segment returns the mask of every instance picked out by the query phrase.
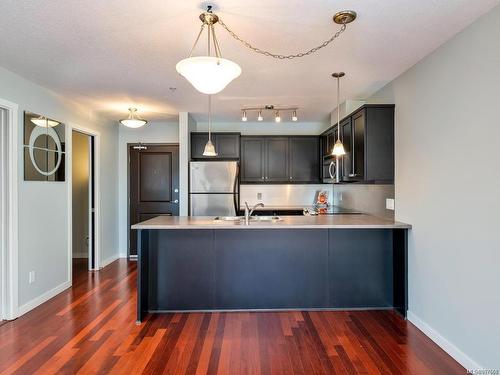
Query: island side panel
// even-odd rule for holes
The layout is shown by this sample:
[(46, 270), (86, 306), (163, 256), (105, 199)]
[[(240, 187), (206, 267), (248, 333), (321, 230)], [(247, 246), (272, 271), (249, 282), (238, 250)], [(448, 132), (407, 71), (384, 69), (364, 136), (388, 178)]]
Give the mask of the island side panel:
[(149, 260), (150, 276), (150, 290), (149, 311), (186, 310), (213, 310), (214, 288), (215, 258), (213, 245), (214, 231), (209, 229), (197, 229), (195, 230), (157, 230), (151, 231), (150, 246), (151, 251)]
[(291, 230), (287, 229), (262, 230), (254, 229), (250, 230), (215, 230), (216, 274), (215, 309), (277, 309), (324, 308), (328, 307), (328, 231), (320, 229)]
[(137, 318), (136, 323), (141, 323), (149, 308), (149, 303), (148, 299), (149, 295), (148, 287), (149, 283), (148, 263), (149, 247), (149, 230), (143, 230), (138, 230), (137, 237), (137, 292)]
[(330, 307), (343, 309), (358, 308), (368, 309), (373, 308), (393, 308), (393, 266), (392, 255), (393, 241), (392, 230), (378, 229), (329, 229), (329, 265), (330, 287)]
[(393, 229), (393, 272), (394, 292), (393, 296), (394, 302), (394, 307), (397, 312), (405, 318), (407, 317), (408, 303), (408, 229)]

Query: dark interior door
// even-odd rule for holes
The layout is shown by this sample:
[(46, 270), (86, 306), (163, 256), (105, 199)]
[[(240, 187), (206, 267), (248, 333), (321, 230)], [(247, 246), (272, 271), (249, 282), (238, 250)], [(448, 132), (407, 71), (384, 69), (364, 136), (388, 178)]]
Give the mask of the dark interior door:
[[(179, 216), (179, 145), (149, 145), (129, 145), (129, 224), (132, 225), (160, 215), (173, 216)], [(137, 255), (136, 243), (137, 239), (137, 231), (129, 229), (129, 256)]]

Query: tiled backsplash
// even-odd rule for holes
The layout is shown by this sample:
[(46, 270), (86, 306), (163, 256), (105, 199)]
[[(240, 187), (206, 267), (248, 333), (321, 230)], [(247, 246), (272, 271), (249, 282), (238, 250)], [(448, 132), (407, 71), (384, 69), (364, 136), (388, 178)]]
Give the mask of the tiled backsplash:
[(386, 198), (394, 199), (394, 185), (370, 185), (348, 184), (335, 184), (333, 190), (334, 204), (346, 208), (353, 209), (372, 214), (381, 217), (394, 218), (394, 210), (386, 210)]
[[(327, 191), (329, 195), (329, 201), (332, 201), (333, 197), (333, 187), (329, 184), (310, 184), (298, 185), (287, 184), (265, 185), (240, 185), (240, 204), (244, 204), (245, 200), (251, 205), (262, 201), (265, 205), (272, 206), (288, 207), (295, 206), (311, 206), (314, 202), (315, 196), (317, 191)], [(262, 198), (258, 200), (258, 194), (260, 193)]]

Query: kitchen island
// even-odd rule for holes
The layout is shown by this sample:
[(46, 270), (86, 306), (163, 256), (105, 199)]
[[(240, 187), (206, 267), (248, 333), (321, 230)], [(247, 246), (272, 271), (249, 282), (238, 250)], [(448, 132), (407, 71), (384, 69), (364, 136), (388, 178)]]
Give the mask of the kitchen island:
[(394, 309), (405, 317), (407, 309), (407, 235), (410, 225), (363, 214), (351, 215), (309, 216), (284, 216), (278, 221), (252, 221), (247, 226), (243, 222), (216, 220), (212, 217), (185, 217), (161, 216), (133, 225), (132, 229), (138, 230), (138, 276), (137, 321), (141, 322), (146, 313), (181, 311), (238, 310), (339, 309)]

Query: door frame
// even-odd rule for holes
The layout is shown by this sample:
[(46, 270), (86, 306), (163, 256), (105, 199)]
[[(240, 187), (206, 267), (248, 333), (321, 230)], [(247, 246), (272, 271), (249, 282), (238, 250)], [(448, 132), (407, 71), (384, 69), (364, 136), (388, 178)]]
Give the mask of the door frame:
[(100, 270), (101, 258), (100, 234), (101, 228), (100, 224), (101, 220), (100, 179), (100, 132), (74, 124), (69, 124), (69, 132), (71, 136), (71, 141), (67, 143), (71, 143), (71, 148), (70, 152), (71, 158), (68, 163), (69, 174), (68, 183), (68, 198), (69, 202), (68, 207), (69, 228), (68, 243), (68, 265), (69, 279), (71, 286), (73, 281), (72, 268), (72, 257), (73, 249), (72, 232), (73, 228), (72, 215), (73, 208), (72, 189), (72, 160), (73, 156), (72, 151), (73, 146), (72, 141), (72, 134), (73, 130), (94, 138), (94, 155), (89, 155), (93, 159), (94, 175), (94, 179), (93, 183), (94, 187), (94, 198), (95, 202), (94, 207), (94, 213), (95, 221), (94, 223), (95, 231), (93, 239), (94, 245), (94, 268), (88, 270), (92, 271), (96, 271)]
[[(3, 180), (7, 193), (5, 196), (0, 197), (9, 206), (1, 205), (2, 209), (1, 215), (3, 216), (1, 232), (2, 233), (0, 245), (0, 277), (2, 278), (0, 288), (0, 320), (12, 320), (17, 318), (19, 313), (18, 298), (18, 216), (19, 201), (18, 198), (19, 167), (18, 160), (19, 150), (18, 139), (19, 125), (18, 121), (19, 109), (18, 105), (6, 100), (0, 99), (0, 107), (8, 113), (6, 115), (7, 121), (6, 125), (8, 136), (0, 147), (1, 152), (4, 152), (3, 147), (7, 146), (7, 152), (3, 153), (7, 156), (8, 172), (4, 176)], [(5, 237), (3, 233), (10, 233)], [(1, 173), (5, 172), (2, 167)]]
[[(126, 144), (127, 150), (127, 197), (126, 195), (127, 203), (127, 256), (128, 260), (137, 261), (137, 255), (130, 255), (130, 225), (131, 227), (130, 220), (130, 148), (134, 146), (175, 146), (179, 147), (179, 159), (180, 157), (180, 143), (160, 143), (144, 142), (146, 143), (138, 142), (131, 142)], [(179, 177), (179, 184), (180, 182), (180, 175)], [(180, 168), (179, 171), (180, 174)]]

